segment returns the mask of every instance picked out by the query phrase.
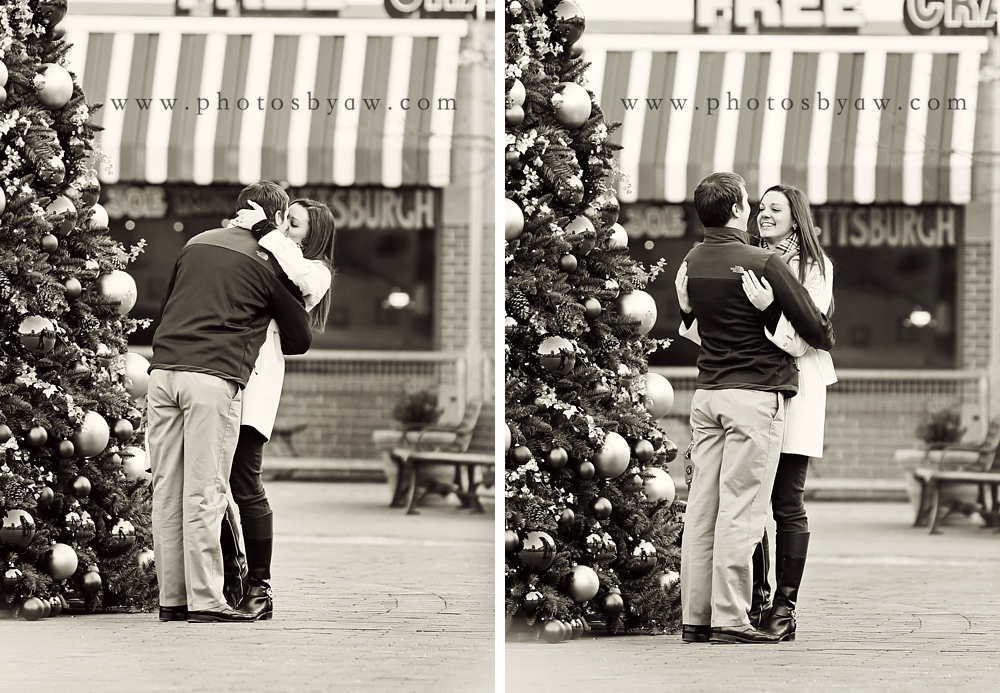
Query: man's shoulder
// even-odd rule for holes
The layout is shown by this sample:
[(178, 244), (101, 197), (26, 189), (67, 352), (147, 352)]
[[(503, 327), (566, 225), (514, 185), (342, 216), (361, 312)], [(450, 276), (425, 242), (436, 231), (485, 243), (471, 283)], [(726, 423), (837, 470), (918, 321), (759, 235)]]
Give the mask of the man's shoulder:
[(198, 246), (209, 246), (223, 248), (234, 251), (247, 258), (251, 259), (257, 264), (275, 272), (276, 260), (269, 252), (260, 246), (257, 240), (249, 231), (236, 227), (213, 229), (203, 232), (191, 238), (184, 248), (192, 248)]

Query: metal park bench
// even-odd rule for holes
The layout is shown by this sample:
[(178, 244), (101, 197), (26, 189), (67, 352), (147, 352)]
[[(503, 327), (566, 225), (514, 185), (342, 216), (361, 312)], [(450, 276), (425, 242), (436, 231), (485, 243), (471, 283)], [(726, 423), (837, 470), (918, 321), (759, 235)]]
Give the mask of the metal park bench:
[[(477, 513), (485, 512), (479, 497), (479, 489), (493, 487), (494, 451), (494, 405), (490, 403), (470, 403), (466, 408), (462, 421), (453, 426), (432, 425), (405, 432), (399, 443), (391, 449), (390, 457), (400, 468), (392, 506), (406, 505), (408, 514), (417, 514), (416, 506), (428, 493), (435, 492), (445, 495), (455, 492), (462, 501), (462, 505)], [(453, 469), (452, 483), (443, 482), (433, 472), (443, 467)], [(445, 442), (444, 437), (451, 434), (451, 442)]]
[[(1000, 465), (996, 464), (998, 448), (1000, 444), (1000, 418), (990, 422), (984, 441), (976, 444), (959, 443), (949, 444), (931, 444), (928, 448), (923, 465), (913, 471), (913, 475), (920, 485), (920, 500), (914, 526), (918, 527), (930, 524), (930, 534), (940, 533), (939, 526), (944, 517), (952, 511), (978, 512), (989, 527), (1000, 527)], [(976, 485), (978, 489), (975, 502), (959, 497), (949, 497), (945, 491), (959, 485)]]

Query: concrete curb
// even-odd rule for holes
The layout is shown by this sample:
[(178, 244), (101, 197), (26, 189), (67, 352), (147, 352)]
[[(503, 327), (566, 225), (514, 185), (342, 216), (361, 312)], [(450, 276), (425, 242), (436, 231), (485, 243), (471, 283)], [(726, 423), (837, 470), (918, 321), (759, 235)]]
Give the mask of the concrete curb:
[(282, 458), (264, 458), (262, 473), (262, 478), (266, 481), (283, 481), (287, 480), (304, 481), (339, 482), (387, 483), (388, 479), (386, 475), (383, 461), (379, 459), (351, 459), (345, 460), (335, 459), (298, 457)]

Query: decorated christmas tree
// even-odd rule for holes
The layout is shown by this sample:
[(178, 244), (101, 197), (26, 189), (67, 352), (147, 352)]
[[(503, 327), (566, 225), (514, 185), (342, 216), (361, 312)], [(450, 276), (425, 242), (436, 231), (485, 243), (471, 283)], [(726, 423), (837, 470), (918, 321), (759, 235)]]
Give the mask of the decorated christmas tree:
[(568, 0), (509, 0), (506, 15), (506, 349), (506, 611), (508, 627), (556, 642), (594, 627), (620, 631), (667, 632), (678, 629), (680, 509), (666, 464), (677, 456), (677, 449), (654, 423), (672, 406), (673, 391), (664, 377), (647, 372), (648, 354), (665, 344), (646, 337), (656, 319), (656, 305), (643, 288), (663, 267), (643, 268), (629, 257), (627, 232), (617, 221), (619, 209), (614, 186), (623, 183), (616, 167), (610, 126), (585, 86), (586, 63), (573, 48), (586, 26), (580, 6)]
[(136, 284), (123, 269), (142, 247), (127, 251), (109, 236), (107, 212), (97, 203), (100, 189), (95, 173), (94, 126), (91, 119), (98, 106), (90, 104), (64, 65), (67, 48), (59, 22), (66, 13), (65, 0), (3, 0), (0, 9), (0, 265), (0, 606), (29, 620), (57, 614), (65, 608), (92, 611), (103, 608), (145, 609), (156, 603), (150, 532), (151, 495), (139, 428), (148, 362), (139, 355), (127, 353), (127, 337), (139, 324), (127, 315), (136, 300)]

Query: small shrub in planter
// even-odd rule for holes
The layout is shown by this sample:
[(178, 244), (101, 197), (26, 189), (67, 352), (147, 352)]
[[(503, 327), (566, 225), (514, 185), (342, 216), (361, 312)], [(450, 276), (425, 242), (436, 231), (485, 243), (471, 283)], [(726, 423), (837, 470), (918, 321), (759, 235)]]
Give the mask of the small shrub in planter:
[(955, 443), (960, 441), (965, 433), (967, 428), (961, 426), (961, 413), (958, 408), (953, 406), (934, 411), (927, 411), (924, 415), (923, 419), (916, 429), (917, 436), (927, 444), (938, 443)]
[(421, 424), (436, 424), (444, 410), (438, 407), (438, 397), (436, 393), (428, 390), (420, 390), (405, 393), (396, 404), (392, 411), (392, 417), (406, 427)]

